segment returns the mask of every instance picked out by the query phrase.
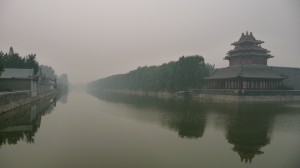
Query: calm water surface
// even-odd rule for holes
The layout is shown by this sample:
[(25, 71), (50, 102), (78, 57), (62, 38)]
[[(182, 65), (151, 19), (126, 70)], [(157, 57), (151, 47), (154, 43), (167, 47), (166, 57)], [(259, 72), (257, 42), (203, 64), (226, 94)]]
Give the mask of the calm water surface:
[(118, 167), (122, 168), (147, 167), (163, 168), (170, 167), (174, 168), (219, 167), (237, 168), (242, 167), (269, 168), (300, 168), (300, 104), (295, 103), (247, 104), (234, 104), (228, 103), (222, 104), (202, 103), (184, 100), (168, 100), (151, 98), (115, 95), (88, 94), (84, 92), (71, 92), (68, 96), (64, 96), (56, 100), (45, 100), (37, 104), (21, 108), (11, 112), (0, 115), (0, 168), (17, 168), (24, 167), (28, 168), (101, 167)]

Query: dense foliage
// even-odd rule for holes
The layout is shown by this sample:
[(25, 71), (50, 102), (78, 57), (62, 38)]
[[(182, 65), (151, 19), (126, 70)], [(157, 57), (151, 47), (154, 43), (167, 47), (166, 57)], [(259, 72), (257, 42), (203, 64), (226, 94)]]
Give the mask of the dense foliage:
[[(2, 72), (3, 72), (4, 68), (2, 61), (0, 59), (0, 76)], [(1, 54), (1, 53), (0, 52), (0, 54)]]
[(54, 69), (50, 66), (44, 65), (40, 65), (39, 67), (41, 72), (42, 72), (44, 78), (45, 78), (53, 80), (57, 79), (57, 76)]
[(58, 79), (58, 83), (59, 85), (68, 86), (69, 84), (68, 75), (67, 74), (63, 74), (59, 76)]
[(8, 53), (2, 53), (4, 52), (0, 51), (0, 73), (2, 68), (3, 71), (3, 68), (11, 68), (30, 69), (34, 69), (34, 70), (35, 75), (38, 71), (39, 67), (39, 65), (36, 59), (36, 54), (30, 54), (26, 56), (20, 56), (19, 53), (14, 52), (13, 48), (11, 46), (10, 49)]
[(166, 63), (159, 66), (152, 66), (138, 67), (137, 69), (125, 74), (114, 75), (106, 78), (100, 79), (89, 84), (89, 87), (95, 89), (118, 89), (150, 91), (167, 91), (172, 92), (182, 90), (192, 89), (196, 89), (201, 88), (204, 82), (204, 79), (214, 67), (209, 64), (205, 64), (203, 56), (196, 55), (194, 56), (184, 56), (180, 57), (178, 61)]

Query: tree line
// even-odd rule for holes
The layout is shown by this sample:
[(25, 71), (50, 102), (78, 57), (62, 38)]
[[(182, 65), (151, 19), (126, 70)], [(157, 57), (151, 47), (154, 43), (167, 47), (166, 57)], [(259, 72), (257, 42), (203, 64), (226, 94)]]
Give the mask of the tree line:
[(204, 84), (204, 78), (208, 76), (210, 72), (214, 69), (214, 65), (209, 64), (205, 62), (203, 57), (198, 55), (191, 56), (184, 56), (180, 57), (178, 61), (173, 61), (157, 66), (149, 66), (139, 67), (136, 69), (125, 74), (120, 74), (111, 76), (91, 82), (87, 86), (91, 89), (104, 90), (110, 90), (108, 89), (117, 90), (131, 90), (154, 91), (164, 91), (173, 92), (182, 90), (193, 89), (200, 89)]
[(18, 53), (14, 51), (13, 47), (10, 47), (9, 52), (5, 53), (2, 51), (0, 51), (0, 76), (2, 75), (1, 74), (4, 70), (4, 68), (9, 68), (28, 69), (33, 69), (36, 76), (39, 71), (42, 75), (43, 80), (51, 80), (53, 81), (58, 79), (61, 85), (68, 85), (68, 75), (66, 74), (62, 74), (62, 75), (58, 77), (54, 70), (51, 66), (45, 65), (40, 65), (38, 61), (36, 59), (36, 54), (29, 54), (25, 56), (22, 56)]
[(35, 74), (38, 72), (39, 68), (39, 64), (37, 60), (36, 59), (36, 54), (29, 54), (25, 56), (22, 56), (18, 53), (14, 52), (14, 50), (11, 46), (8, 53), (1, 52), (0, 50), (0, 74), (1, 76), (1, 72), (5, 69), (3, 68), (12, 68), (29, 69), (33, 69)]

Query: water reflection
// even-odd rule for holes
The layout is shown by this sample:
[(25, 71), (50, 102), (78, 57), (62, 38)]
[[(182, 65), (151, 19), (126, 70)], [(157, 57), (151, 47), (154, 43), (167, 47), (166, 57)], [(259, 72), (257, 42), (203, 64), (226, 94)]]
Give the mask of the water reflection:
[[(101, 94), (89, 93), (102, 100), (107, 101), (118, 103), (125, 103), (140, 109), (139, 112), (134, 114), (140, 119), (147, 120), (151, 120), (152, 116), (159, 116), (157, 120), (155, 117), (155, 122), (159, 122), (163, 126), (167, 127), (168, 129), (176, 131), (180, 137), (184, 138), (195, 139), (199, 138), (203, 136), (206, 124), (206, 113), (203, 107), (198, 103), (191, 101), (186, 100), (166, 99), (159, 99), (151, 97), (143, 97), (133, 96), (114, 94)], [(149, 115), (145, 113), (146, 108), (150, 110), (152, 114)]]
[(160, 101), (162, 105), (157, 108), (162, 107), (163, 111), (161, 111), (162, 115), (162, 120), (161, 124), (162, 124), (173, 130), (177, 132), (180, 137), (185, 138), (195, 139), (199, 138), (203, 136), (206, 124), (206, 113), (200, 108), (191, 102), (187, 101), (166, 100), (162, 100)]
[(5, 113), (0, 115), (0, 146), (8, 144), (10, 145), (17, 144), (18, 141), (22, 140), (28, 143), (34, 143), (34, 136), (40, 127), (41, 123), (41, 119), (45, 114), (49, 114), (53, 110), (56, 105), (56, 99), (50, 98), (52, 99), (45, 99), (41, 101), (34, 104), (30, 104), (14, 110)]
[(213, 118), (211, 122), (223, 130), (228, 143), (232, 145), (232, 151), (237, 153), (240, 156), (241, 162), (251, 163), (255, 156), (263, 154), (265, 152), (261, 149), (271, 143), (271, 139), (276, 119), (285, 116), (296, 117), (300, 118), (299, 113), (299, 108), (290, 108), (296, 106), (287, 104), (231, 104), (227, 103), (223, 104), (203, 103), (185, 100), (167, 99), (160, 99), (156, 98), (132, 96), (116, 94), (90, 93), (92, 95), (102, 100), (117, 103), (123, 103), (134, 107), (140, 109), (139, 112), (134, 114), (138, 119), (149, 120), (153, 114), (148, 113), (153, 113), (160, 117), (155, 118), (156, 122), (166, 127), (171, 130), (178, 132), (179, 137), (193, 139), (197, 139), (203, 137), (207, 123), (209, 118)]
[(58, 98), (58, 101), (64, 104), (67, 104), (68, 103), (69, 89), (70, 88), (65, 88), (67, 89), (60, 90), (60, 94)]
[(221, 104), (212, 106), (211, 108), (218, 117), (217, 122), (221, 122), (224, 124), (220, 124), (224, 127), (227, 142), (233, 145), (232, 150), (238, 153), (242, 162), (251, 163), (254, 157), (264, 153), (261, 149), (262, 148), (271, 143), (271, 139), (275, 123), (276, 124), (281, 124), (282, 120), (276, 120), (282, 116), (297, 117), (299, 118), (299, 109), (295, 108), (289, 108), (289, 104), (277, 104), (269, 103), (267, 104)]
[(247, 104), (242, 104), (233, 109), (229, 109), (223, 108), (223, 112), (233, 113), (228, 118), (226, 129), (226, 137), (229, 143), (233, 145), (233, 151), (238, 153), (242, 161), (246, 162), (251, 162), (255, 155), (263, 154), (263, 151), (260, 149), (270, 143), (272, 130), (273, 126), (274, 117), (276, 116), (276, 111), (277, 111), (276, 107), (264, 104), (264, 105), (260, 104), (255, 106)]

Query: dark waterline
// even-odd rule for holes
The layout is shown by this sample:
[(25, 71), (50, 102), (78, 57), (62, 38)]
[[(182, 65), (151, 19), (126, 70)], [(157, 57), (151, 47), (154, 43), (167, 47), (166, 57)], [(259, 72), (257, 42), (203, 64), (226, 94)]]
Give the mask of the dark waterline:
[(300, 168), (300, 103), (241, 104), (227, 103), (201, 103), (189, 100), (164, 99), (119, 95), (87, 94), (83, 92), (72, 92), (68, 95), (64, 95), (56, 103), (55, 99), (46, 100), (33, 105), (24, 107), (11, 112), (0, 115), (0, 167), (108, 167), (273, 167), (278, 168), (285, 167)]

